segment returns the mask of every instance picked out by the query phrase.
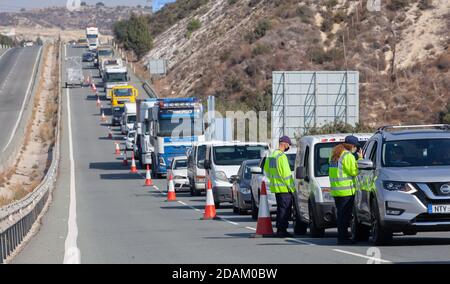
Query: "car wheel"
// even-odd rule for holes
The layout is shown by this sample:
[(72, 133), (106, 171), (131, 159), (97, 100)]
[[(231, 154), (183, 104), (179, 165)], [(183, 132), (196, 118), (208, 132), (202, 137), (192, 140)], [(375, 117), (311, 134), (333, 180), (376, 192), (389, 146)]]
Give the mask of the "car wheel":
[(236, 207), (235, 197), (233, 191), (233, 190), (231, 191), (232, 203), (233, 213), (237, 214), (239, 210), (237, 206)]
[(298, 213), (295, 213), (296, 216), (293, 218), (294, 234), (297, 235), (306, 235), (307, 233), (308, 223), (304, 222), (298, 217)]
[(357, 215), (356, 208), (354, 208), (353, 211), (353, 216), (351, 222), (351, 237), (352, 241), (357, 242), (361, 242), (368, 241), (370, 236), (370, 227), (360, 223)]
[(371, 201), (371, 218), (372, 224), (371, 228), (372, 234), (372, 242), (376, 245), (378, 246), (387, 245), (391, 243), (393, 239), (393, 233), (385, 228), (383, 226), (380, 221), (381, 220), (378, 206), (377, 202), (374, 197)]
[(190, 194), (191, 196), (195, 196), (195, 191), (194, 193), (195, 187), (195, 186), (194, 182), (190, 182), (189, 188), (190, 190)]
[(310, 202), (309, 205), (309, 225), (310, 233), (313, 238), (323, 238), (325, 233), (325, 229), (324, 228), (320, 228), (317, 223), (316, 220), (314, 213), (314, 210)]
[(258, 207), (257, 209), (256, 203), (254, 199), (253, 194), (251, 196), (251, 215), (253, 220), (257, 220), (258, 218)]

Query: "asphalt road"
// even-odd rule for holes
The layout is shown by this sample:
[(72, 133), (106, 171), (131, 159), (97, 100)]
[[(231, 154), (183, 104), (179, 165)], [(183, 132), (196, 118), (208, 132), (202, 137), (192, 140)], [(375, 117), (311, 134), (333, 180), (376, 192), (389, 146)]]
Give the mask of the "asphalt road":
[[(129, 174), (129, 167), (122, 166), (121, 158), (114, 155), (113, 141), (121, 141), (116, 128), (114, 140), (107, 138), (107, 124), (101, 123), (94, 96), (88, 88), (64, 90), (63, 103), (64, 111), (62, 161), (59, 182), (49, 211), (44, 218), (40, 231), (18, 256), (14, 259), (13, 263), (62, 263), (69, 243), (79, 249), (81, 263), (284, 263), (385, 263), (450, 262), (450, 233), (429, 233), (406, 237), (396, 237), (392, 246), (376, 248), (367, 243), (350, 246), (336, 246), (336, 230), (329, 230), (324, 239), (315, 239), (307, 237), (287, 239), (266, 238), (258, 239), (250, 238), (257, 225), (249, 216), (233, 215), (231, 207), (217, 209), (221, 220), (206, 221), (200, 220), (205, 204), (205, 197), (190, 197), (188, 193), (177, 193), (177, 202), (165, 202), (166, 180), (154, 180), (155, 187), (144, 187), (144, 172)], [(70, 132), (72, 136), (74, 173), (72, 186), (70, 180)], [(81, 55), (80, 49), (68, 49), (69, 55)], [(68, 123), (68, 99), (70, 106), (70, 129)], [(71, 237), (66, 243), (68, 232)]]
[(30, 47), (26, 48), (13, 48), (0, 54), (0, 122), (1, 120), (0, 129), (0, 154), (5, 151), (7, 146), (12, 142), (12, 137), (15, 133), (18, 126), (18, 122), (21, 118), (25, 108), (29, 102), (32, 82), (34, 71), (37, 65), (37, 61), (40, 47)]

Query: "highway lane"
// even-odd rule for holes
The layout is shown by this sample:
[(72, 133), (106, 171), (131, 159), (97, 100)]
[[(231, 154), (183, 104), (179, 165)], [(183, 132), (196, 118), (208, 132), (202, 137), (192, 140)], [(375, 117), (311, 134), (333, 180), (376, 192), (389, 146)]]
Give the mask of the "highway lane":
[[(409, 237), (396, 238), (393, 246), (375, 249), (368, 242), (352, 246), (336, 246), (336, 230), (330, 230), (323, 239), (314, 239), (307, 237), (288, 239), (265, 238), (261, 239), (249, 239), (257, 224), (248, 216), (233, 215), (230, 207), (221, 208), (217, 210), (221, 220), (207, 221), (200, 220), (205, 203), (205, 197), (192, 197), (187, 193), (177, 193), (177, 202), (166, 203), (164, 193), (167, 184), (165, 180), (154, 180), (156, 187), (144, 187), (143, 171), (138, 174), (130, 174), (128, 167), (122, 166), (120, 157), (114, 155), (113, 141), (120, 141), (118, 129), (114, 127), (116, 140), (107, 139), (107, 125), (100, 122), (99, 111), (95, 105), (95, 98), (88, 88), (64, 90), (64, 109), (63, 146), (61, 175), (51, 208), (43, 221), (43, 226), (37, 235), (13, 263), (62, 263), (64, 256), (64, 243), (68, 230), (67, 222), (71, 195), (69, 190), (70, 172), (66, 99), (70, 99), (71, 125), (75, 171), (77, 247), (80, 251), (81, 263), (366, 263), (371, 260), (368, 256), (376, 256), (386, 262), (415, 262), (448, 261), (450, 253), (450, 233), (432, 233)], [(69, 55), (80, 55), (82, 50), (68, 49)]]
[(6, 148), (12, 141), (12, 137), (16, 131), (24, 110), (28, 105), (30, 97), (33, 76), (37, 63), (38, 56), (41, 49), (40, 47), (29, 47), (27, 48), (14, 48), (4, 53), (0, 60), (0, 121), (2, 121), (0, 128), (1, 135), (0, 138), (0, 153), (4, 152)]

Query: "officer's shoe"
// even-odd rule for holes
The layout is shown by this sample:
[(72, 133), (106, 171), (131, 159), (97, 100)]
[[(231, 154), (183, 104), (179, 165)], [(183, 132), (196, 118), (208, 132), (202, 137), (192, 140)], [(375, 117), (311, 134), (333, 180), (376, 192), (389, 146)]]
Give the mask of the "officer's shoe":
[(277, 232), (276, 236), (280, 238), (293, 238), (294, 236), (286, 231), (277, 231)]

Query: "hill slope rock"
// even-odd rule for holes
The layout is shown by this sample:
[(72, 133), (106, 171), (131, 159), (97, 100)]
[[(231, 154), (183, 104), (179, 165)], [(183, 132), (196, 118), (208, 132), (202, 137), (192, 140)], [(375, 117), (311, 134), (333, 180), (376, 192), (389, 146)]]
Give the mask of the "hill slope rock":
[(141, 63), (145, 63), (148, 58), (168, 58), (170, 72), (167, 77), (156, 81), (156, 86), (164, 96), (200, 96), (215, 95), (223, 108), (263, 110), (270, 110), (272, 71), (287, 70), (356, 70), (360, 72), (361, 88), (360, 112), (362, 123), (373, 126), (389, 123), (411, 123), (438, 122), (440, 113), (450, 101), (450, 76), (448, 62), (449, 58), (450, 4), (447, 0), (384, 0), (381, 12), (370, 12), (366, 7), (368, 1), (332, 0), (303, 1), (295, 0), (217, 0), (208, 1), (157, 35), (154, 43), (154, 47)]

